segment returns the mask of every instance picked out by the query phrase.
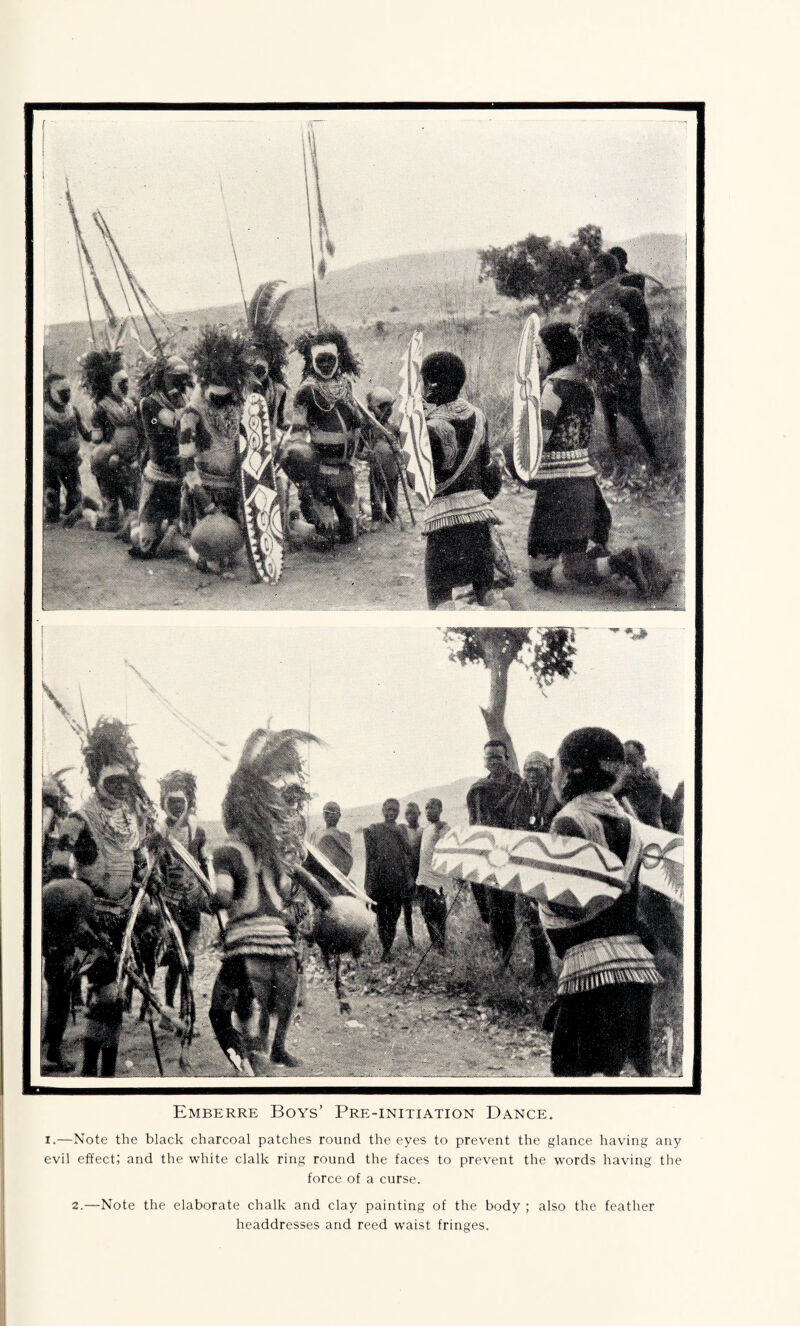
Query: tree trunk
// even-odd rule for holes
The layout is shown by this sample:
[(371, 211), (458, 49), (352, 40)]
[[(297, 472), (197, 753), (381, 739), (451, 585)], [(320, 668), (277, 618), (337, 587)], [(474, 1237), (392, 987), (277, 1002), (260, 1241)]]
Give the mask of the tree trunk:
[(486, 708), (481, 709), (487, 729), (489, 739), (503, 741), (507, 748), (509, 765), (515, 772), (519, 772), (519, 765), (512, 741), (505, 724), (505, 711), (507, 699), (509, 669), (519, 651), (519, 647), (512, 650), (500, 639), (487, 632), (482, 642), (485, 661), (490, 674), (489, 702)]

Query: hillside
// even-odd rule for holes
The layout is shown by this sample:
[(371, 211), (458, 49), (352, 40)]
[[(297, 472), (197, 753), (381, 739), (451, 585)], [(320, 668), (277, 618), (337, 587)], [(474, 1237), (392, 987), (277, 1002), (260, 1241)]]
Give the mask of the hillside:
[[(459, 319), (508, 314), (517, 317), (518, 304), (497, 295), (491, 283), (478, 282), (478, 259), (475, 249), (405, 255), (362, 263), (339, 271), (333, 270), (320, 285), (320, 303), (323, 317), (349, 328), (374, 327), (378, 320), (386, 325), (423, 324), (454, 317)], [(630, 268), (649, 273), (670, 287), (681, 287), (685, 279), (685, 236), (652, 233), (621, 242), (628, 252)], [(45, 353), (51, 364), (70, 365), (89, 347), (87, 323), (54, 324), (46, 329)], [(219, 307), (179, 311), (169, 315), (189, 329), (178, 338), (181, 345), (187, 343), (191, 331), (208, 321), (238, 323), (243, 318), (240, 304)], [(295, 290), (286, 304), (283, 322), (290, 332), (314, 321), (313, 302), (310, 286)]]
[[(465, 798), (468, 789), (481, 774), (477, 772), (447, 784), (427, 787), (406, 792), (398, 796), (401, 806), (401, 817), (406, 804), (410, 801), (416, 801), (422, 812), (421, 818), (424, 823), (424, 805), (432, 797), (438, 797), (443, 803), (443, 820), (452, 825), (466, 820)], [(355, 861), (352, 873), (357, 882), (362, 882), (364, 871), (364, 840), (359, 830), (367, 825), (381, 820), (382, 799), (376, 802), (343, 809), (340, 827), (352, 834)], [(223, 841), (224, 831), (219, 821), (202, 821), (211, 848)], [(309, 816), (309, 829), (312, 830), (322, 823), (321, 809)], [(395, 795), (390, 789), (386, 795)]]

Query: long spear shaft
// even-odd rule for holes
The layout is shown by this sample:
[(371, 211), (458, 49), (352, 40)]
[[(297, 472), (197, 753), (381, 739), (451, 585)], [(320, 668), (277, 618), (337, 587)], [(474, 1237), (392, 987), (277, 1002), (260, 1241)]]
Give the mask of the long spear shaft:
[(311, 268), (313, 295), (317, 328), (320, 328), (320, 316), (314, 256), (312, 223), (307, 160), (305, 129), (301, 122), (301, 138), (303, 153), (303, 161), (308, 223), (308, 228)]
[(89, 304), (87, 288), (77, 222), (73, 207), (67, 179), (65, 175), (66, 193), (67, 201), (73, 225), (74, 235), (85, 302), (93, 345), (97, 348), (97, 341)]
[(117, 325), (117, 318), (103, 289), (80, 227), (68, 183), (68, 179), (65, 173), (66, 197), (72, 220), (77, 242), (82, 252), (83, 258), (90, 273), (110, 328), (115, 329)]
[(103, 215), (98, 209), (93, 215), (96, 223), (101, 231), (108, 239), (119, 260), (121, 266), (127, 277), (140, 309), (141, 314), (159, 352), (163, 354), (163, 347), (148, 318), (138, 291), (137, 285), (127, 264), (123, 257)]
[(246, 321), (248, 320), (248, 310), (238, 258), (229, 214), (224, 191), (222, 179), (220, 174), (219, 179), (220, 189), (227, 225), (232, 250), (233, 254)]

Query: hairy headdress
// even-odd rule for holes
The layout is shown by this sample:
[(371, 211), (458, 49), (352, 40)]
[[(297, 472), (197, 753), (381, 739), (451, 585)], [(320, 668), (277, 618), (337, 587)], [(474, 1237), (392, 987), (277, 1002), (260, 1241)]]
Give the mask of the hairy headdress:
[(188, 366), (180, 356), (170, 353), (158, 353), (148, 356), (141, 366), (138, 379), (138, 390), (141, 398), (156, 392), (164, 394), (172, 386), (170, 379), (184, 374), (189, 379), (191, 375)]
[(206, 325), (201, 328), (198, 338), (188, 353), (199, 383), (204, 387), (215, 385), (227, 388), (237, 399), (242, 399), (252, 375), (250, 358), (251, 350), (248, 339), (244, 334), (219, 325)]
[(45, 775), (42, 782), (42, 796), (43, 804), (50, 807), (57, 815), (62, 816), (66, 814), (69, 808), (70, 796), (63, 774), (71, 770), (71, 765), (52, 773)]
[(103, 767), (120, 766), (126, 769), (138, 786), (139, 761), (137, 749), (131, 737), (129, 728), (120, 720), (102, 716), (86, 736), (82, 751), (89, 782), (95, 789)]
[(634, 362), (634, 334), (631, 322), (622, 307), (598, 307), (589, 313), (580, 329), (581, 365), (591, 386), (600, 393), (614, 394), (619, 391)]
[(303, 840), (305, 824), (301, 809), (309, 797), (304, 784), (304, 767), (299, 748), (301, 743), (323, 744), (310, 733), (294, 729), (279, 730), (259, 729), (252, 733), (245, 744), (239, 763), (229, 783), (222, 807), (222, 819), (226, 832), (235, 835), (248, 847), (255, 857), (269, 864), (277, 874), (288, 865), (302, 863), (304, 855)]
[(288, 344), (277, 328), (277, 321), (292, 291), (288, 288), (279, 294), (275, 293), (284, 282), (276, 280), (260, 284), (256, 289), (248, 306), (248, 324), (255, 357), (266, 363), (271, 381), (287, 386), (285, 374), (288, 351)]
[(195, 775), (189, 771), (183, 770), (175, 770), (166, 774), (159, 782), (161, 797), (161, 806), (165, 806), (167, 797), (175, 793), (183, 793), (186, 798), (188, 812), (192, 813), (196, 808), (197, 783)]
[(344, 333), (333, 325), (327, 325), (315, 330), (305, 331), (296, 338), (293, 348), (303, 358), (303, 371), (306, 376), (313, 374), (312, 351), (315, 346), (328, 343), (334, 344), (338, 352), (340, 373), (355, 377), (359, 376), (362, 367), (361, 360), (352, 350)]
[(96, 403), (111, 393), (113, 376), (124, 367), (121, 351), (117, 349), (99, 350), (95, 349), (87, 353), (79, 361), (82, 372), (81, 384)]

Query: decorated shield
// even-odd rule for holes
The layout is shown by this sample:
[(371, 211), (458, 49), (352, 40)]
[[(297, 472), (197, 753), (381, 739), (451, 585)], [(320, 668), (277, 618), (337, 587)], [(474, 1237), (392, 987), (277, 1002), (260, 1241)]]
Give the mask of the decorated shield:
[(275, 583), (280, 579), (283, 563), (284, 541), (280, 504), (275, 477), (270, 422), (266, 402), (260, 394), (252, 393), (245, 401), (239, 435), (240, 475), (242, 503), (247, 539), (248, 558), (255, 577), (262, 582)]
[(422, 333), (418, 330), (413, 333), (400, 370), (400, 391), (398, 401), (403, 452), (407, 460), (407, 473), (409, 484), (425, 505), (429, 505), (436, 487), (430, 443), (423, 405), (421, 368), (422, 358)]
[(531, 313), (525, 322), (519, 344), (515, 374), (513, 402), (513, 463), (516, 474), (524, 482), (530, 482), (535, 476), (541, 462), (543, 447), (543, 439), (541, 419), (541, 394), (538, 362), (535, 343), (540, 329), (540, 319), (536, 313)]
[[(614, 903), (626, 890), (625, 864), (608, 848), (580, 838), (482, 826), (455, 826), (440, 839), (434, 851), (432, 868), (454, 879), (472, 882), (535, 899), (571, 915), (589, 918)], [(647, 832), (640, 871), (640, 883), (666, 895), (674, 901), (682, 901), (682, 840), (670, 834), (669, 871), (663, 868), (666, 849), (648, 835), (662, 832), (637, 824), (637, 828)], [(669, 875), (681, 871), (680, 898)], [(644, 867), (646, 857), (652, 864)]]

